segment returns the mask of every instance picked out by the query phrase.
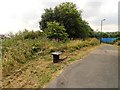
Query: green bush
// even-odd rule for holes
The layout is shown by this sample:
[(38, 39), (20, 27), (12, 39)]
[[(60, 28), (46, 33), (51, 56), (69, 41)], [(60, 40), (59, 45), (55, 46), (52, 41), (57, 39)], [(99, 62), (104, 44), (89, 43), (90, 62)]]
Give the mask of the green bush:
[[(68, 50), (69, 52), (73, 52), (80, 49), (84, 47), (87, 47), (91, 45), (95, 45), (99, 44), (99, 40), (95, 39), (88, 39), (84, 41), (82, 40), (68, 40), (64, 42), (58, 42), (44, 38), (44, 36), (43, 34), (43, 38), (41, 38), (42, 36), (37, 37), (39, 38), (32, 39), (28, 38), (30, 39), (24, 39), (24, 36), (28, 34), (24, 34), (26, 33), (30, 33), (26, 31), (25, 33), (24, 31), (22, 35), (22, 33), (13, 37), (10, 39), (5, 39), (3, 40), (2, 55), (3, 63), (2, 61), (3, 65), (3, 69), (4, 75), (7, 75), (13, 72), (17, 69), (24, 64), (29, 62), (31, 60), (35, 60), (37, 58), (43, 58), (42, 60), (51, 60), (50, 54), (52, 53), (50, 52), (59, 51), (63, 51)], [(47, 59), (46, 58), (47, 56)]]
[(41, 38), (45, 37), (45, 34), (42, 32), (38, 30), (39, 31), (32, 31), (34, 30), (30, 31), (26, 29), (22, 32), (21, 31), (16, 34), (15, 33), (14, 39), (19, 40), (29, 39), (33, 39), (43, 37)]
[(67, 32), (66, 34), (66, 28), (65, 30), (64, 26), (58, 24), (60, 23), (58, 23), (54, 21), (55, 22), (48, 22), (47, 24), (47, 28), (45, 29), (47, 34), (47, 37), (51, 39), (54, 39), (59, 41), (62, 40), (66, 40), (68, 36)]

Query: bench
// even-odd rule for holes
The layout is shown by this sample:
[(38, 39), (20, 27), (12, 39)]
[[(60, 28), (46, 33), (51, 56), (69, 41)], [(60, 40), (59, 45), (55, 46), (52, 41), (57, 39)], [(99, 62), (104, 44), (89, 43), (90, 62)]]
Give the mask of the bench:
[(53, 57), (53, 63), (55, 63), (59, 62), (60, 58), (59, 60), (59, 56), (63, 53), (60, 51), (56, 51), (58, 52), (54, 52), (52, 53)]

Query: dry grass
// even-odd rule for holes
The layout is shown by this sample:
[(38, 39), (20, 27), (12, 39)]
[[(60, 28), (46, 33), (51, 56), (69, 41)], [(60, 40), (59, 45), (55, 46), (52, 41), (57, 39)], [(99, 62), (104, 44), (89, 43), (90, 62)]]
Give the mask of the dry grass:
[[(11, 88), (9, 87), (16, 88), (33, 88), (44, 87), (49, 81), (57, 76), (63, 68), (73, 62), (80, 59), (81, 58), (89, 53), (94, 48), (92, 47), (96, 47), (96, 45), (99, 45), (99, 40), (95, 39), (88, 39), (84, 41), (80, 40), (75, 40), (63, 42), (57, 42), (51, 41), (47, 39), (40, 39), (40, 38), (33, 40), (24, 40), (13, 38), (14, 39), (10, 39), (3, 41), (3, 86), (6, 87)], [(58, 50), (64, 50), (65, 52), (61, 56), (60, 58), (68, 57), (65, 60), (59, 63), (53, 63), (52, 60), (51, 52), (53, 51), (57, 51)], [(14, 43), (11, 43), (12, 42)]]

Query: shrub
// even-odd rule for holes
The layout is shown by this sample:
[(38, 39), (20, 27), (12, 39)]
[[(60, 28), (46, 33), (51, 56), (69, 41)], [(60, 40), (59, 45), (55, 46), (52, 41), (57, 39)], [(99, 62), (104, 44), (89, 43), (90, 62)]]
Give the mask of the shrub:
[[(41, 60), (51, 60), (50, 53), (54, 51), (60, 51), (67, 50), (71, 52), (78, 50), (84, 47), (88, 47), (90, 45), (95, 45), (99, 44), (99, 40), (95, 39), (96, 38), (92, 39), (88, 39), (84, 41), (82, 40), (69, 40), (65, 42), (60, 42), (52, 41), (46, 38), (42, 38), (30, 39), (19, 38), (20, 36), (20, 35), (24, 37), (26, 35), (25, 33), (23, 34), (18, 35), (18, 38), (17, 36), (13, 37), (10, 39), (4, 39), (3, 42), (2, 52), (3, 64), (3, 71), (5, 76), (5, 74), (7, 75), (17, 69), (24, 64), (29, 62), (31, 60), (35, 60), (37, 58), (44, 58)], [(27, 31), (26, 33), (28, 33)], [(40, 55), (39, 53), (40, 51)]]
[(38, 30), (39, 31), (32, 31), (34, 30), (30, 31), (26, 29), (22, 32), (20, 30), (19, 32), (15, 34), (14, 39), (20, 40), (27, 39), (33, 39), (41, 37), (43, 38), (45, 36), (44, 33)]
[(66, 28), (65, 30), (64, 26), (58, 24), (60, 23), (58, 23), (54, 21), (55, 22), (48, 22), (47, 24), (47, 28), (45, 29), (47, 34), (47, 37), (51, 39), (54, 39), (59, 41), (62, 40), (66, 40), (68, 36), (67, 32), (66, 34)]

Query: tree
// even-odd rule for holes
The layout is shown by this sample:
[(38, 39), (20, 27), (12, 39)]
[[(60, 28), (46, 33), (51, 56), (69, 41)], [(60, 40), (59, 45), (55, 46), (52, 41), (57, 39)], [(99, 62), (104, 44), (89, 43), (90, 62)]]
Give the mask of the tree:
[(83, 20), (82, 19), (81, 15), (82, 11), (78, 10), (77, 9), (76, 4), (75, 4), (71, 2), (64, 2), (66, 3), (61, 3), (61, 4), (57, 6), (53, 9), (49, 8), (51, 9), (45, 9), (45, 13), (43, 14), (41, 18), (42, 18), (40, 22), (39, 23), (42, 30), (44, 31), (45, 28), (47, 28), (47, 22), (51, 22), (55, 21), (60, 23), (59, 24), (64, 26), (66, 30), (66, 32), (69, 36), (69, 38), (85, 38), (89, 36), (89, 31), (91, 31), (91, 27)]
[(48, 38), (53, 39), (60, 41), (61, 40), (65, 40), (68, 36), (67, 32), (66, 34), (66, 29), (63, 27), (65, 26), (63, 26), (58, 23), (54, 21), (55, 22), (47, 22), (47, 28), (45, 30), (47, 34)]
[(57, 5), (54, 9), (54, 12), (55, 20), (61, 24), (63, 24), (65, 26), (66, 30), (66, 31), (71, 39), (71, 37), (75, 38), (79, 37), (80, 31), (80, 26), (79, 28), (80, 24), (81, 20), (82, 22), (81, 14), (77, 9), (75, 4), (68, 2), (64, 3), (63, 3), (58, 6)]
[(90, 27), (89, 23), (84, 20), (83, 19), (82, 23), (81, 27), (82, 25), (81, 29), (82, 28), (80, 35), (81, 33), (80, 38), (86, 39), (85, 38), (91, 37), (91, 38), (95, 36), (94, 33), (93, 29)]
[(49, 9), (45, 9), (45, 13), (43, 13), (43, 15), (41, 17), (41, 21), (39, 23), (41, 31), (42, 30), (44, 30), (47, 26), (47, 22), (53, 22), (54, 20), (54, 14), (52, 9), (51, 8)]

